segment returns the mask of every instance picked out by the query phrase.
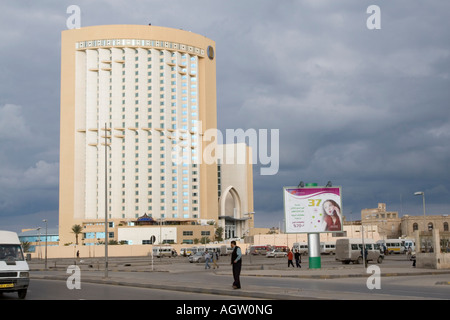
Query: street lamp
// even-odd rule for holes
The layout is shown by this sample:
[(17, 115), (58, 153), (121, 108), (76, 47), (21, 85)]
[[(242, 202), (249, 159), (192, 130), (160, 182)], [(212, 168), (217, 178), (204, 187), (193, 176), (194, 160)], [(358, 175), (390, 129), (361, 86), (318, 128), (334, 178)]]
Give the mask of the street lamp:
[(423, 199), (423, 206), (424, 222), (424, 231), (427, 231), (426, 225), (425, 210), (425, 193), (422, 191), (417, 191), (419, 192), (415, 192), (414, 195), (417, 196), (422, 195)]
[(105, 129), (104, 127), (105, 135), (105, 139), (104, 143), (105, 149), (105, 183), (105, 211), (104, 215), (105, 233), (105, 272), (104, 277), (108, 279), (108, 193), (108, 178), (108, 168), (107, 161), (108, 151), (108, 147), (111, 148), (111, 144), (110, 143), (109, 144), (107, 139), (113, 137), (108, 137), (108, 132), (107, 123), (105, 123)]
[(46, 219), (42, 220), (42, 221), (46, 223), (46, 228), (45, 245), (45, 269), (47, 269), (47, 251), (48, 235), (48, 222)]

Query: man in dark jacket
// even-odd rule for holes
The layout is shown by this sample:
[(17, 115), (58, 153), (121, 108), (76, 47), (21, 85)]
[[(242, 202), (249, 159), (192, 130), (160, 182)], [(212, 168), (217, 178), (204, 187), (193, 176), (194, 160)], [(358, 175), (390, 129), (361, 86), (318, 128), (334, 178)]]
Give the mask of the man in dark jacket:
[(240, 247), (236, 246), (236, 241), (231, 241), (231, 246), (233, 249), (233, 251), (231, 255), (231, 261), (233, 273), (234, 282), (233, 283), (233, 289), (239, 289), (241, 288), (240, 279), (240, 275), (242, 263), (242, 255)]
[(298, 250), (297, 248), (296, 251), (294, 255), (296, 262), (296, 266), (297, 268), (301, 268), (301, 264), (300, 266), (301, 260), (301, 255)]

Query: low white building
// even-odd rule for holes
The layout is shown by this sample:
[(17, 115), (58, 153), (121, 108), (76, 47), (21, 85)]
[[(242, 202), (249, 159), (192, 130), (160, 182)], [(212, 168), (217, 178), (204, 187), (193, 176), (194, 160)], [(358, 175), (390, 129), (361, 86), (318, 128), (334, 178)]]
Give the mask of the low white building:
[(177, 227), (157, 226), (150, 226), (146, 227), (140, 226), (142, 227), (118, 227), (118, 241), (126, 241), (130, 245), (152, 244), (171, 243), (177, 243)]

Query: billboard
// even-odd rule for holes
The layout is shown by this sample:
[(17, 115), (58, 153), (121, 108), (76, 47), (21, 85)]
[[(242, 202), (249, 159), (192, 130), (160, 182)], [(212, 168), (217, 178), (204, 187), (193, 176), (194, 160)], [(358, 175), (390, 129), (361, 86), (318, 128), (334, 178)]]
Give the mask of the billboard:
[(285, 227), (286, 233), (310, 233), (333, 232), (341, 232), (343, 229), (343, 217), (342, 212), (341, 187), (306, 187), (302, 188), (296, 187), (283, 187), (284, 195)]

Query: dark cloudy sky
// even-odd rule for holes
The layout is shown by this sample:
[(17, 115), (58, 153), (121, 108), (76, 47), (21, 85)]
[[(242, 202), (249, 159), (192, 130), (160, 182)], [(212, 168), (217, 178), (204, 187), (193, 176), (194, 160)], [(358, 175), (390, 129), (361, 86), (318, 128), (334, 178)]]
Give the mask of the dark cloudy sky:
[[(43, 225), (41, 219), (48, 219), (50, 227), (56, 227), (58, 223), (59, 147), (60, 38), (62, 30), (66, 29), (67, 7), (74, 4), (81, 8), (81, 27), (108, 24), (149, 24), (182, 29), (201, 34), (216, 41), (218, 105), (219, 129), (280, 129), (280, 169), (275, 176), (260, 176), (258, 164), (254, 169), (254, 197), (256, 226), (276, 226), (283, 221), (282, 187), (298, 184), (300, 180), (324, 185), (330, 180), (343, 191), (343, 212), (350, 219), (359, 219), (361, 209), (377, 207), (378, 202), (385, 202), (388, 210), (413, 215), (422, 214), (422, 199), (413, 195), (414, 191), (425, 191), (427, 214), (448, 214), (450, 210), (450, 25), (450, 2), (439, 0), (351, 0), (226, 0), (75, 1), (20, 0), (2, 2), (0, 13), (0, 229), (19, 230)], [(369, 30), (366, 25), (368, 7), (375, 4), (381, 8), (381, 30)]]

